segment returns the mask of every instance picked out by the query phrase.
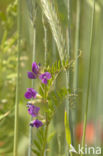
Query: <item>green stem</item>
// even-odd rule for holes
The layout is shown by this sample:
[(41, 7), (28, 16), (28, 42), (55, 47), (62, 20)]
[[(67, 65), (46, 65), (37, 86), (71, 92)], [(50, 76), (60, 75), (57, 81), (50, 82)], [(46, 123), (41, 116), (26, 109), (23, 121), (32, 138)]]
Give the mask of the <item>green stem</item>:
[(79, 49), (79, 39), (80, 25), (80, 2), (81, 4), (80, 0), (77, 0), (77, 16), (76, 25), (76, 29), (75, 42), (75, 59), (76, 59), (74, 71), (74, 75), (73, 84), (73, 88), (76, 89), (77, 88), (78, 80), (78, 63)]
[[(93, 44), (92, 46), (93, 38), (93, 29), (94, 21), (95, 7), (95, 0), (93, 2), (92, 18), (91, 22), (91, 26), (90, 41), (90, 51), (89, 49), (90, 56), (89, 67), (88, 80), (87, 95), (86, 106), (86, 110), (85, 108), (86, 112), (85, 110), (84, 121), (83, 132), (82, 143), (82, 147), (86, 146), (85, 145), (85, 141), (86, 129), (87, 120), (88, 110), (89, 96), (90, 86), (90, 81), (91, 75), (90, 77), (91, 73), (91, 66), (92, 52), (93, 54), (92, 48)], [(83, 156), (83, 154), (80, 155)]]
[[(78, 64), (79, 50), (79, 44), (80, 30), (80, 19), (81, 5), (81, 0), (77, 0), (77, 5), (76, 3), (77, 7), (76, 5), (77, 8), (76, 13), (76, 25), (75, 40), (75, 49), (74, 56), (75, 60), (74, 71), (73, 80), (73, 84), (74, 94), (77, 94), (76, 91), (78, 87)], [(77, 121), (77, 113), (75, 112), (74, 116), (73, 116), (75, 121)], [(75, 144), (74, 145), (75, 147)]]
[[(70, 116), (69, 111), (70, 111), (69, 108), (69, 98), (67, 98), (66, 101), (65, 109), (66, 109), (68, 121), (69, 121), (69, 114)], [(68, 79), (69, 75), (68, 71), (66, 71), (66, 88), (70, 87), (69, 86), (69, 82)], [(66, 144), (65, 155), (68, 156), (69, 155), (69, 151), (68, 147), (69, 147), (67, 142), (66, 140)]]
[(47, 38), (47, 33), (46, 20), (44, 13), (42, 16), (42, 20), (44, 32), (44, 58), (45, 68), (47, 64), (47, 41), (48, 43)]
[(47, 93), (46, 92), (46, 86), (45, 84), (44, 93), (44, 100), (46, 104)]
[[(36, 3), (35, 0), (33, 4), (32, 2), (33, 7), (33, 11), (32, 14), (33, 20), (32, 18), (33, 22), (32, 20), (33, 24), (33, 45), (32, 58), (32, 62), (36, 61), (35, 60), (36, 46), (36, 24), (35, 26), (36, 18), (37, 11), (36, 7)], [(32, 137), (33, 139), (32, 132), (32, 128), (30, 125), (29, 132), (29, 143), (28, 156), (31, 156), (32, 154)], [(34, 86), (34, 82), (32, 79), (32, 89)], [(31, 117), (30, 121), (32, 121), (33, 118)]]
[(70, 31), (71, 23), (71, 18), (70, 5), (70, 0), (67, 0), (67, 4), (68, 16), (68, 22), (67, 35), (67, 51), (70, 58), (71, 56), (71, 29)]
[[(44, 58), (45, 68), (47, 64), (47, 31), (46, 24), (46, 20), (43, 13), (42, 17), (42, 21), (44, 30)], [(46, 151), (47, 139), (48, 128), (48, 124), (47, 113), (45, 113), (46, 121), (46, 126), (45, 131), (44, 142), (42, 151), (41, 156), (42, 156), (46, 155)], [(47, 92), (46, 91), (47, 89), (45, 84), (44, 89), (44, 104), (46, 104), (47, 100), (46, 102), (47, 96)]]
[(18, 0), (18, 37), (19, 35), (18, 40), (18, 54), (17, 69), (17, 74), (16, 89), (16, 95), (15, 108), (15, 112), (14, 127), (14, 144), (13, 151), (13, 155), (15, 156), (19, 155), (17, 153), (18, 139), (18, 120), (19, 106), (18, 108), (19, 102), (19, 69), (20, 63), (19, 65), (20, 59), (20, 37), (21, 39), (20, 34), (20, 1)]
[(48, 128), (48, 123), (46, 123), (46, 127), (45, 131), (44, 142), (42, 151), (42, 155), (40, 156), (44, 156), (45, 154), (46, 147), (47, 141)]
[[(47, 155), (45, 153), (47, 141), (48, 127), (48, 120), (47, 113), (45, 114), (46, 120), (46, 126), (45, 131), (44, 142), (42, 151), (42, 155), (41, 156)], [(46, 86), (45, 84), (44, 93), (44, 105), (46, 103), (47, 95), (46, 90)]]
[(9, 31), (5, 30), (3, 36), (1, 43), (2, 47), (3, 47), (5, 42), (7, 38), (8, 32)]
[[(66, 100), (66, 106), (65, 106), (67, 114), (68, 122), (70, 122), (70, 124), (69, 125), (73, 123), (69, 121), (71, 121), (70, 114), (69, 101), (69, 96)], [(69, 84), (68, 78), (69, 74), (68, 71), (66, 71), (66, 86), (68, 90)], [(67, 147), (65, 153), (66, 156), (68, 156), (69, 155), (69, 151), (68, 147), (71, 148), (69, 147), (70, 145), (69, 146), (67, 142), (66, 141), (66, 145)], [(72, 156), (72, 153), (71, 154), (70, 152), (70, 156)], [(71, 133), (71, 129), (70, 128), (70, 132)], [(70, 134), (71, 135), (71, 139), (72, 137), (72, 135)], [(71, 143), (72, 145), (72, 142)]]
[[(33, 35), (33, 49), (32, 60), (34, 63), (35, 59), (36, 45), (35, 42), (36, 44), (36, 29), (34, 25), (34, 29), (33, 32), (34, 30)], [(31, 146), (32, 148), (32, 127), (30, 125), (29, 132), (29, 136), (30, 140), (29, 138), (29, 143), (28, 156), (31, 156), (32, 151)], [(32, 79), (32, 89), (34, 86), (34, 81)], [(31, 117), (30, 121), (32, 121), (33, 118)]]
[[(67, 36), (67, 57), (68, 55), (70, 59), (71, 57), (71, 33), (70, 29), (71, 25), (71, 21), (70, 17), (71, 19), (70, 6), (70, 0), (67, 0), (67, 4), (68, 16), (68, 21)], [(70, 122), (70, 124), (68, 125), (72, 126), (72, 121), (71, 112), (69, 107), (70, 103), (70, 101), (69, 96), (66, 100), (66, 104), (65, 107), (67, 114), (68, 122)], [(66, 70), (66, 86), (67, 90), (70, 86), (71, 89), (70, 83), (71, 85), (71, 71)], [(65, 155), (68, 156), (69, 155), (69, 149), (68, 149), (70, 145), (69, 146), (67, 142), (66, 141), (66, 146), (67, 148), (65, 150)], [(73, 136), (71, 132), (72, 132), (72, 127), (70, 127), (71, 138), (73, 138)], [(70, 153), (71, 156), (72, 156), (72, 153)]]

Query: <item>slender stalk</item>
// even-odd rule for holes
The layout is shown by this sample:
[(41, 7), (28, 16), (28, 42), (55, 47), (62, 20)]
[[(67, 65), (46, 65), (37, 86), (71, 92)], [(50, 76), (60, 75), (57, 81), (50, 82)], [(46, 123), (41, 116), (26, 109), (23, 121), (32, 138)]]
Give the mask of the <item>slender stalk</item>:
[[(33, 21), (33, 45), (32, 58), (32, 62), (36, 61), (35, 60), (36, 46), (36, 28), (35, 24), (36, 16), (36, 7), (35, 9), (36, 5), (33, 1), (33, 8), (34, 6), (33, 11), (34, 11), (33, 14), (33, 18), (34, 16)], [(32, 154), (32, 137), (33, 139), (32, 134), (32, 128), (30, 125), (29, 132), (29, 143), (28, 156), (31, 156)], [(32, 79), (32, 89), (34, 86), (34, 82)], [(30, 121), (32, 121), (33, 118), (31, 117)]]
[(76, 61), (75, 62), (74, 72), (73, 83), (73, 87), (75, 90), (78, 86), (77, 87), (78, 81), (78, 63), (79, 49), (79, 37), (80, 33), (79, 35), (80, 31), (80, 2), (81, 4), (80, 0), (77, 0), (77, 11), (76, 16), (77, 14), (76, 21), (76, 29), (75, 42), (75, 55), (74, 53)]
[[(76, 13), (76, 26), (75, 41), (75, 50), (74, 54), (75, 60), (74, 70), (73, 81), (73, 86), (74, 92), (76, 95), (76, 90), (78, 87), (78, 63), (79, 49), (79, 43), (80, 29), (80, 13), (81, 9), (80, 4), (81, 4), (81, 0), (77, 0), (77, 5), (76, 3), (77, 7), (76, 5), (77, 8)], [(74, 118), (76, 119), (76, 114), (75, 112)]]
[[(43, 148), (41, 156), (47, 155), (46, 154), (46, 148), (47, 140), (48, 128), (48, 122), (46, 125), (45, 131), (45, 135), (44, 140)], [(47, 120), (45, 121), (47, 122)]]
[[(66, 100), (66, 104), (65, 109), (67, 113), (68, 122), (71, 120), (70, 115), (69, 102), (69, 96)], [(66, 71), (66, 87), (68, 90), (69, 83), (68, 79), (69, 75), (68, 71)], [(69, 155), (69, 149), (68, 149), (70, 145), (68, 147), (68, 143), (66, 141), (66, 145), (65, 154), (67, 156)], [(72, 156), (72, 153), (70, 153), (70, 156)]]
[(44, 58), (45, 68), (47, 64), (47, 34), (46, 21), (44, 20), (46, 20), (43, 14), (42, 16), (42, 20), (44, 31)]
[(67, 0), (67, 4), (68, 18), (68, 22), (67, 35), (67, 43), (68, 41), (67, 48), (68, 56), (71, 57), (71, 33), (70, 29), (71, 25), (71, 19), (70, 15), (71, 17), (70, 13), (71, 15), (70, 10), (70, 0)]
[(18, 0), (18, 27), (17, 25), (18, 33), (18, 54), (17, 69), (17, 73), (16, 88), (16, 95), (15, 108), (15, 112), (14, 127), (14, 144), (13, 151), (13, 155), (16, 156), (18, 155), (17, 151), (18, 141), (18, 120), (19, 106), (18, 107), (19, 103), (19, 70), (20, 62), (19, 64), (20, 60), (20, 38), (21, 40), (20, 31), (20, 1)]
[[(44, 13), (42, 16), (42, 20), (44, 31), (44, 62), (46, 68), (47, 65), (47, 33), (46, 20), (44, 16)], [(45, 113), (46, 121), (46, 125), (45, 132), (44, 141), (43, 148), (41, 154), (41, 156), (46, 156), (46, 149), (47, 141), (48, 127), (48, 120), (47, 113)], [(44, 93), (44, 104), (46, 103), (47, 95), (47, 91), (46, 93), (47, 88), (46, 90), (46, 86), (45, 84)]]
[(53, 62), (55, 60), (56, 56), (56, 46), (55, 41), (52, 35), (52, 44), (53, 50), (52, 48), (53, 58)]
[(2, 38), (1, 45), (0, 46), (3, 47), (5, 42), (7, 38), (8, 32), (9, 31), (5, 30)]
[[(32, 148), (32, 127), (30, 125), (29, 132), (29, 136), (30, 140), (29, 138), (29, 143), (28, 156), (31, 156), (32, 151), (31, 146)], [(35, 54), (36, 48), (35, 50), (36, 46), (35, 44), (36, 42), (36, 29), (35, 27), (33, 31), (34, 31), (33, 47), (33, 51), (32, 58), (33, 56), (32, 60), (34, 63), (35, 58)], [(34, 81), (32, 79), (32, 89), (34, 86)], [(32, 121), (33, 118), (31, 117), (30, 121)]]
[[(47, 113), (45, 113), (46, 121), (45, 133), (44, 140), (43, 148), (42, 149), (41, 156), (46, 156), (46, 149), (47, 141), (48, 127), (49, 123), (48, 125), (48, 118)], [(46, 89), (46, 85), (45, 84), (44, 95), (44, 105), (46, 103), (47, 95)]]
[[(91, 19), (92, 17), (91, 22), (91, 26), (90, 41), (90, 47), (89, 51), (90, 55), (89, 67), (88, 80), (87, 95), (86, 103), (86, 107), (85, 111), (86, 109), (84, 116), (84, 121), (83, 132), (82, 143), (82, 147), (86, 146), (85, 145), (85, 141), (86, 129), (87, 120), (88, 110), (89, 97), (90, 89), (90, 85), (91, 71), (91, 67), (92, 53), (93, 53), (92, 48), (93, 44), (92, 46), (93, 40), (93, 30), (94, 22), (95, 8), (95, 0), (93, 0), (93, 6), (92, 15)], [(83, 156), (83, 154), (80, 155)]]
[[(67, 0), (67, 4), (68, 16), (68, 21), (67, 36), (67, 54), (71, 59), (71, 43), (70, 28), (71, 25), (70, 20), (70, 0)], [(71, 124), (70, 108), (69, 107), (69, 96), (66, 100), (66, 104), (65, 109), (67, 113), (68, 123), (70, 121)], [(70, 71), (67, 71), (66, 69), (66, 88), (68, 89), (69, 88), (69, 84), (71, 83), (70, 75)], [(69, 155), (69, 149), (68, 150), (69, 147), (66, 141), (66, 145), (65, 154), (67, 156)], [(72, 153), (70, 153), (71, 156), (72, 156)]]
[[(31, 156), (32, 150), (31, 151), (32, 141), (32, 127), (30, 125), (29, 130), (29, 139), (30, 137), (29, 142), (28, 155), (29, 156)], [(30, 120), (31, 122), (32, 120), (32, 116)]]
[[(71, 56), (71, 43), (70, 30), (70, 0), (67, 0), (68, 8), (68, 22), (67, 35), (67, 54), (70, 58)], [(70, 76), (69, 78), (70, 72), (66, 70), (66, 88), (69, 88)], [(67, 116), (69, 116), (69, 99), (68, 99), (66, 103), (66, 110), (68, 110), (67, 112)]]

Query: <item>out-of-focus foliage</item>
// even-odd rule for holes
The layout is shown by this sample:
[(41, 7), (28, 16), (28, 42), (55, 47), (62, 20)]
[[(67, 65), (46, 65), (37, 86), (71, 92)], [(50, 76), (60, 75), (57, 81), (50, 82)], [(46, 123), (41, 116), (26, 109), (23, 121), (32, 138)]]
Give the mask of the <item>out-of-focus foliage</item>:
[[(79, 60), (78, 71), (77, 84), (78, 88), (71, 88), (74, 90), (80, 90), (78, 97), (78, 101), (73, 101), (73, 107), (75, 104), (75, 108), (71, 112), (71, 116), (73, 121), (70, 124), (70, 128), (73, 129), (73, 133), (72, 137), (74, 142), (76, 142), (75, 127), (77, 123), (83, 121), (85, 109), (85, 104), (87, 92), (88, 80), (88, 70), (89, 60), (90, 36), (91, 20), (91, 16), (93, 5), (93, 0), (83, 0), (85, 1), (80, 0), (80, 14), (79, 37), (80, 38), (76, 39), (76, 32), (78, 28), (77, 23), (77, 4), (78, 0), (70, 0), (70, 21), (68, 21), (68, 8), (67, 8), (69, 0), (37, 0), (37, 10), (35, 26), (36, 30), (36, 53), (35, 60), (40, 63), (44, 65), (45, 56), (44, 51), (44, 33), (42, 19), (42, 13), (44, 13), (47, 18), (46, 22), (47, 38), (47, 64), (50, 65), (56, 60), (59, 60), (58, 50), (55, 46), (59, 46), (54, 43), (54, 37), (56, 37), (52, 35), (57, 35), (59, 26), (62, 28), (62, 32), (65, 40), (65, 36), (67, 35), (67, 30), (70, 26), (71, 37), (70, 35), (71, 45), (71, 50), (72, 56), (75, 56), (75, 43), (78, 39), (79, 43), (77, 51), (82, 51), (82, 55)], [(92, 66), (89, 68), (92, 68), (91, 78), (90, 99), (89, 106), (88, 121), (91, 121), (95, 125), (96, 134), (98, 133), (96, 128), (97, 120), (102, 117), (103, 116), (99, 117), (101, 113), (102, 103), (102, 96), (100, 96), (102, 93), (102, 89), (101, 85), (103, 80), (102, 72), (102, 52), (103, 46), (102, 42), (103, 38), (102, 31), (103, 22), (102, 21), (103, 9), (103, 4), (102, 0), (98, 0), (95, 5), (96, 9), (95, 10), (95, 19), (93, 31), (94, 36), (93, 39), (93, 47)], [(31, 24), (31, 18), (30, 14), (31, 14), (34, 7), (30, 2), (35, 2), (32, 0), (28, 0), (26, 1), (24, 0), (20, 2), (21, 6), (21, 35), (22, 39), (26, 44), (27, 42), (25, 51), (22, 51), (22, 55), (26, 55), (28, 57), (28, 61), (25, 64), (25, 68), (21, 71), (22, 75), (26, 75), (25, 74), (31, 64), (33, 48), (33, 28)], [(66, 146), (64, 142), (65, 135), (64, 124), (64, 119), (63, 121), (64, 116), (63, 112), (64, 112), (64, 101), (58, 108), (56, 112), (53, 120), (51, 123), (50, 131), (56, 131), (55, 137), (53, 139), (50, 144), (49, 152), (48, 152), (50, 156), (56, 155), (63, 155)], [(54, 83), (55, 91), (51, 92), (51, 95), (53, 103), (60, 104), (61, 99), (63, 94), (65, 95), (65, 91), (63, 90), (60, 92), (58, 97), (58, 89), (65, 87), (65, 77), (64, 72), (58, 76), (57, 80), (55, 84)], [(22, 88), (26, 89), (30, 85), (30, 81), (23, 77), (21, 81)], [(68, 76), (71, 81), (70, 86), (72, 87), (73, 77), (74, 73)], [(55, 8), (51, 7), (52, 11), (48, 9), (48, 3), (52, 3)], [(97, 141), (100, 145), (101, 141), (100, 136), (95, 135)], [(55, 40), (61, 38), (61, 32)], [(33, 82), (35, 83), (35, 88), (38, 88), (38, 83)], [(60, 22), (58, 22), (54, 19), (58, 18)], [(25, 90), (21, 89), (21, 94), (23, 98), (22, 92)], [(51, 18), (56, 14), (55, 18)], [(58, 45), (62, 46), (62, 42)], [(96, 146), (97, 144), (95, 141), (94, 143)], [(25, 3), (28, 1), (30, 3)], [(42, 2), (42, 5), (39, 3)], [(44, 5), (45, 2), (45, 7)], [(35, 133), (35, 128), (34, 131)], [(34, 148), (37, 146), (33, 147)], [(25, 109), (25, 105), (24, 106)]]
[(15, 2), (10, 3), (5, 10), (2, 11), (1, 9), (0, 14), (0, 18), (1, 24), (0, 22), (0, 27), (2, 31), (0, 35), (0, 155), (6, 155), (6, 153), (10, 153), (13, 149), (13, 145), (14, 119), (14, 111), (15, 97), (16, 79), (16, 73), (17, 55), (17, 31), (16, 27), (17, 23), (17, 1), (13, 1)]
[[(51, 123), (48, 136), (50, 141), (48, 148), (48, 155), (51, 156), (63, 155), (66, 146), (64, 142), (65, 137), (64, 118), (64, 105), (65, 101), (62, 102), (63, 98), (67, 95), (68, 91), (71, 97), (70, 108), (74, 108), (71, 113), (72, 121), (72, 125), (70, 122), (70, 128), (73, 127), (73, 133), (72, 137), (73, 143), (78, 142), (78, 138), (75, 134), (75, 128), (78, 123), (83, 121), (85, 109), (85, 104), (87, 91), (88, 81), (88, 73), (89, 55), (91, 18), (91, 14), (93, 6), (93, 0), (80, 0), (80, 5), (81, 11), (80, 15), (79, 40), (79, 48), (82, 52), (82, 56), (80, 57), (78, 69), (78, 80), (77, 84), (78, 88), (72, 88), (72, 90), (81, 90), (78, 94), (78, 101), (75, 101), (75, 94), (65, 88), (65, 76), (64, 72), (59, 75), (57, 80), (54, 84), (54, 91), (53, 89), (49, 96), (50, 99), (52, 96), (51, 105), (54, 110), (53, 104), (59, 105), (57, 110)], [(13, 140), (14, 118), (15, 88), (16, 68), (17, 58), (16, 60), (17, 52), (17, 33), (15, 32), (16, 28), (16, 20), (17, 6), (16, 1), (12, 0), (0, 0), (0, 155), (11, 155)], [(27, 79), (26, 72), (29, 71), (31, 64), (32, 64), (33, 38), (34, 33), (33, 32), (34, 27), (33, 26), (34, 23), (31, 24), (31, 20), (35, 17), (33, 14), (35, 10), (33, 5), (30, 0), (20, 0), (20, 29), (21, 43), (20, 60), (23, 62), (20, 62), (20, 82), (19, 86), (20, 90), (19, 98), (20, 96), (19, 125), (19, 138), (20, 138), (18, 146), (19, 156), (26, 156), (28, 153), (28, 142), (29, 138), (28, 134), (29, 120), (29, 115), (27, 115), (26, 102), (24, 98), (24, 93), (26, 89), (31, 86), (31, 81)], [(95, 134), (93, 137), (93, 145), (98, 146), (103, 144), (103, 117), (102, 113), (103, 109), (103, 95), (102, 97), (103, 89), (103, 76), (102, 72), (103, 68), (103, 37), (102, 33), (103, 29), (103, 0), (97, 0), (95, 6), (95, 18), (93, 34), (93, 52), (91, 70), (91, 82), (90, 86), (88, 121), (90, 121), (94, 128)], [(74, 57), (75, 53), (75, 37), (77, 25), (76, 21), (77, 19), (77, 0), (70, 0), (70, 20), (68, 23), (68, 12), (67, 5), (69, 0), (46, 0), (52, 2), (56, 9), (55, 11), (60, 22), (60, 26), (62, 29), (63, 36), (66, 37), (67, 34), (68, 24), (69, 23), (71, 30), (71, 52)], [(35, 26), (36, 30), (36, 53), (35, 60), (43, 65), (44, 64), (44, 32), (42, 20), (42, 15), (43, 11), (42, 7), (38, 3), (36, 7), (37, 10)], [(52, 33), (54, 33), (50, 24), (50, 20), (47, 19), (45, 23), (46, 23), (47, 35), (47, 65), (51, 66), (55, 60), (59, 60), (58, 50), (54, 41)], [(36, 139), (41, 139), (39, 133), (40, 132), (33, 129), (35, 140), (33, 145), (33, 149), (36, 149), (35, 153), (38, 148), (40, 149)], [(35, 83), (35, 87), (38, 92), (38, 83), (39, 82)], [(73, 80), (73, 75), (70, 75), (71, 83)], [(55, 28), (55, 24), (59, 25), (55, 20), (54, 27)], [(51, 72), (55, 72), (55, 66), (54, 68)], [(8, 5), (9, 1), (12, 4)], [(80, 134), (80, 127), (78, 136)], [(47, 13), (46, 17), (49, 15)], [(58, 29), (53, 29), (56, 31)], [(61, 46), (63, 44), (58, 44)], [(40, 143), (42, 144), (42, 140)], [(40, 2), (39, 0), (36, 1)]]

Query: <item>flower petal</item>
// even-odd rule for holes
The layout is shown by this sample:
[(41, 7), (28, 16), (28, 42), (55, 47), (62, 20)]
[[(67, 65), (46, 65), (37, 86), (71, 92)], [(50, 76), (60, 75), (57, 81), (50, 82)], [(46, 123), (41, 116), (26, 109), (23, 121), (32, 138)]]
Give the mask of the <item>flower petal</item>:
[(36, 117), (37, 116), (40, 109), (40, 108), (33, 105), (29, 105), (28, 108), (28, 112), (32, 117)]
[(45, 75), (43, 74), (42, 73), (39, 77), (40, 80), (42, 80)]
[(39, 70), (39, 68), (36, 62), (33, 62), (32, 67), (32, 72), (35, 72), (33, 73), (38, 74)]
[(37, 119), (33, 121), (30, 123), (30, 126), (38, 128), (42, 126), (44, 124), (39, 120)]
[(42, 83), (47, 84), (47, 79), (42, 79)]
[(30, 99), (32, 98), (32, 96), (30, 92), (28, 91), (24, 94), (25, 98)]
[(30, 88), (26, 89), (30, 92), (33, 98), (36, 98), (37, 92), (32, 88)]
[(51, 74), (49, 72), (45, 72), (46, 78), (49, 79), (51, 78)]
[(37, 76), (32, 73), (34, 72), (28, 72), (28, 78), (31, 79), (36, 79)]

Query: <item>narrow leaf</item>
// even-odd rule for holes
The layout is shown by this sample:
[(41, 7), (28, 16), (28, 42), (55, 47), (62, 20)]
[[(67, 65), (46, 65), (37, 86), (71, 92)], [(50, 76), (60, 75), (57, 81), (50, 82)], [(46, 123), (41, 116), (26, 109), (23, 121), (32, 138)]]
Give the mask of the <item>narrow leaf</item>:
[(36, 149), (32, 149), (33, 153), (34, 153), (38, 156), (40, 156), (40, 151), (39, 153)]
[(5, 117), (9, 115), (10, 112), (8, 112), (2, 115), (0, 115), (0, 121), (5, 118)]
[(66, 140), (70, 148), (71, 140), (71, 135), (70, 131), (69, 122), (67, 118), (67, 112), (65, 110), (65, 114), (64, 118), (65, 122), (64, 120), (65, 126), (65, 130), (66, 136)]
[(36, 140), (34, 140), (34, 143), (38, 150), (41, 150), (41, 146), (39, 142)]
[(53, 131), (48, 137), (47, 142), (49, 143), (55, 135), (56, 133), (56, 131)]

